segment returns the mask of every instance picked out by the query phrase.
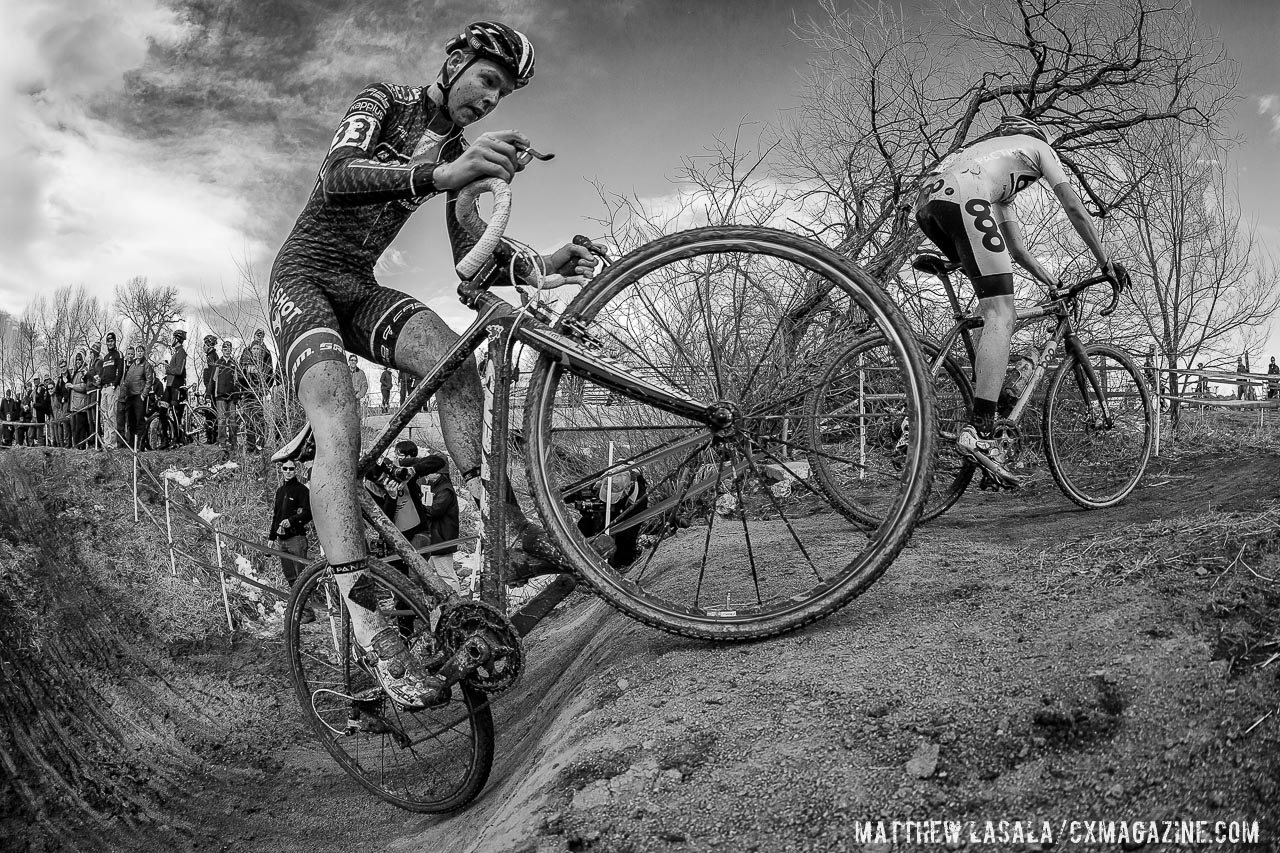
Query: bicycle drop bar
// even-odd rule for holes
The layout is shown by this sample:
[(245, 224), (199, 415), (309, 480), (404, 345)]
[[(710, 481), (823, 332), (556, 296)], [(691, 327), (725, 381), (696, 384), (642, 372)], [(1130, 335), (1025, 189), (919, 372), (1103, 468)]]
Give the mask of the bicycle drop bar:
[[(1050, 298), (1059, 299), (1074, 298), (1088, 288), (1104, 282), (1109, 282), (1112, 286), (1112, 297), (1108, 306), (1100, 311), (1100, 316), (1108, 316), (1115, 311), (1123, 288), (1122, 284), (1118, 285), (1105, 274), (1099, 273), (1084, 279), (1069, 288), (1064, 289), (1050, 288)], [(1127, 274), (1121, 266), (1115, 265), (1118, 270), (1122, 279), (1127, 279)]]

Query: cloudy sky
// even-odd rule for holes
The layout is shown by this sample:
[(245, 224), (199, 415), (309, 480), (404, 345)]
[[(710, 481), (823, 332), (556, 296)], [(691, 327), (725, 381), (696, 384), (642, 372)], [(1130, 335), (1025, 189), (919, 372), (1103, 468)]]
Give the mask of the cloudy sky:
[[(18, 313), (33, 296), (64, 284), (82, 283), (104, 296), (133, 275), (178, 286), (191, 301), (219, 301), (236, 295), (245, 263), (264, 281), (273, 256), (305, 199), (334, 126), (355, 93), (372, 80), (422, 84), (435, 77), (444, 37), (470, 19), (493, 16), (526, 30), (539, 48), (536, 80), (484, 123), (483, 129), (521, 128), (558, 159), (519, 176), (511, 233), (542, 249), (594, 228), (589, 219), (603, 212), (593, 180), (613, 192), (656, 198), (668, 194), (682, 155), (695, 154), (743, 121), (771, 122), (796, 101), (808, 48), (794, 36), (794, 20), (822, 15), (814, 0), (217, 0), (0, 0), (5, 26), (0, 38), (5, 121), (0, 142), (0, 174), (6, 202), (0, 214), (0, 309)], [(1280, 248), (1280, 5), (1275, 0), (1194, 0), (1197, 15), (1218, 28), (1241, 73), (1235, 126), (1244, 141), (1237, 153), (1242, 203), (1277, 252)], [(383, 282), (416, 294), (458, 321), (439, 204), (422, 208), (384, 258)]]

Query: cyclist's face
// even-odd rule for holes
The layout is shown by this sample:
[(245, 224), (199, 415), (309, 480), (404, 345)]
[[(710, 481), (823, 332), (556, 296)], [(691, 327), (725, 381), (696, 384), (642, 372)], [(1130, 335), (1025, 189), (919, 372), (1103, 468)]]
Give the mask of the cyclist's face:
[[(465, 127), (484, 117), (494, 110), (502, 98), (514, 91), (514, 81), (508, 71), (490, 60), (481, 58), (468, 65), (455, 82), (450, 92), (447, 106), (449, 114), (455, 124)], [(449, 61), (459, 67), (466, 64), (467, 58), (457, 51)], [(453, 74), (456, 68), (451, 68)]]

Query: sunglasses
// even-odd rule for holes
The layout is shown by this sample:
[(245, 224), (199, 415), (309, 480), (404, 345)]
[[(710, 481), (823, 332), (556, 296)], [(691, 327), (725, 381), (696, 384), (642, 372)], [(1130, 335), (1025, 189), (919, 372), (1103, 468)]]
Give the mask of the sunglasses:
[(290, 465), (281, 466), (283, 471), (291, 471), (296, 470), (296, 466)]

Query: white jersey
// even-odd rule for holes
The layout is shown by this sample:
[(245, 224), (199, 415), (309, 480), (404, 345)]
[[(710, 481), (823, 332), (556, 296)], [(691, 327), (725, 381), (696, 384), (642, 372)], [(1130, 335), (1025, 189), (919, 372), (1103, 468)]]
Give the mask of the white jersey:
[(1000, 205), (1011, 202), (1016, 194), (1042, 178), (1051, 189), (1068, 180), (1060, 160), (1050, 145), (1033, 136), (1018, 134), (986, 139), (949, 155), (925, 179), (925, 191), (921, 195), (921, 204), (931, 198), (955, 201), (960, 199), (981, 198)]

